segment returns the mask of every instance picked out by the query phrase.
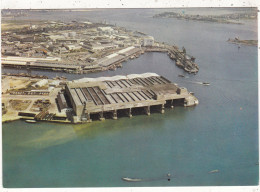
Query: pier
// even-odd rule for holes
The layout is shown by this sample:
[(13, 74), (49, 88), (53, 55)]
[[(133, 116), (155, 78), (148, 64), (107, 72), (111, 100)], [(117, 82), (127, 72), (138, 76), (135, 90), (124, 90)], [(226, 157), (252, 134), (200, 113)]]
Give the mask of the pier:
[(197, 64), (195, 62), (195, 57), (189, 58), (184, 51), (179, 50), (179, 48), (175, 46), (165, 45), (159, 45), (161, 46), (153, 47), (148, 47), (144, 48), (144, 51), (147, 52), (162, 52), (167, 53), (170, 58), (171, 59), (175, 61), (176, 66), (177, 66), (183, 69), (187, 72), (196, 74), (199, 70), (199, 68)]

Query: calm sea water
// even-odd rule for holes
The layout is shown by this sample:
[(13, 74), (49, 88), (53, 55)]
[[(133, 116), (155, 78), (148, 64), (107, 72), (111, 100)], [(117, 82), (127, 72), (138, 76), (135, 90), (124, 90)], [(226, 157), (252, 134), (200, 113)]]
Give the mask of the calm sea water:
[[(242, 46), (238, 51), (238, 46), (225, 42), (229, 38), (233, 38), (238, 36), (242, 39), (257, 39), (257, 21), (245, 21), (245, 25), (233, 25), (187, 21), (172, 19), (154, 19), (150, 17), (154, 14), (165, 10), (137, 9), (119, 10), (97, 10), (90, 12), (77, 12), (35, 13), (30, 18), (59, 20), (84, 20), (101, 21), (105, 18), (107, 22), (135, 30), (141, 31), (154, 36), (156, 40), (185, 47), (188, 53), (195, 56), (200, 68), (198, 75), (190, 75), (177, 68), (174, 63), (166, 54), (154, 53), (147, 53), (137, 59), (128, 61), (123, 64), (123, 68), (118, 70), (86, 75), (62, 74), (69, 79), (77, 79), (81, 77), (90, 77), (149, 72), (155, 72), (182, 86), (195, 93), (200, 102), (198, 106), (190, 108), (177, 107), (173, 109), (167, 109), (164, 115), (155, 113), (150, 116), (142, 115), (114, 120), (109, 120), (81, 125), (70, 125), (47, 123), (29, 124), (19, 121), (3, 124), (3, 181), (4, 187), (104, 187), (163, 186), (258, 185), (258, 98), (257, 47)], [(150, 180), (145, 182), (130, 183), (122, 181), (122, 177), (144, 178)], [(193, 82), (209, 81), (211, 86), (203, 86)], [(214, 10), (215, 14), (232, 12), (234, 10)], [(173, 177), (169, 182), (163, 177), (169, 172)], [(200, 13), (205, 14), (213, 10), (200, 9)], [(52, 78), (56, 73), (42, 72)], [(208, 172), (217, 169), (218, 173), (209, 174)], [(18, 72), (17, 70), (3, 69), (8, 72)], [(184, 74), (187, 78), (180, 78), (177, 74)], [(37, 70), (32, 73), (42, 74)]]

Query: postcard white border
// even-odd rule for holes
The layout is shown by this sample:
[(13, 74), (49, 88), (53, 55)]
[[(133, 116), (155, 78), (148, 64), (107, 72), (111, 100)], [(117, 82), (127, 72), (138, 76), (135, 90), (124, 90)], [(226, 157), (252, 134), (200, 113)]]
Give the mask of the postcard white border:
[[(160, 8), (193, 7), (258, 7), (259, 11), (260, 4), (260, 0), (140, 0), (142, 1), (134, 0), (2, 0), (0, 5), (1, 9), (66, 9), (99, 8)], [(84, 191), (94, 192), (98, 191), (119, 192), (119, 191), (132, 192), (147, 191), (152, 192), (159, 191), (168, 192), (173, 191), (185, 192), (189, 191), (196, 192), (217, 192), (221, 191), (226, 192), (240, 191), (247, 192), (255, 192), (260, 191), (259, 186), (247, 186), (213, 187), (215, 186), (209, 187), (139, 187), (131, 188), (133, 187), (121, 188), (28, 188), (17, 189), (7, 188), (2, 188), (2, 175), (1, 173), (0, 184), (0, 191), (10, 192), (13, 191), (19, 191), (23, 192), (32, 191), (42, 192), (49, 191), (61, 192), (74, 191)], [(260, 101), (259, 94), (260, 96), (260, 91), (258, 86), (258, 105), (260, 112), (260, 106), (259, 108)], [(0, 131), (0, 142), (2, 145), (2, 131)], [(260, 36), (259, 33), (259, 18), (258, 21), (258, 40)], [(0, 169), (2, 173), (2, 157), (0, 163)], [(2, 156), (2, 146), (0, 149), (1, 158)], [(258, 51), (258, 64), (259, 62), (259, 56), (260, 56)], [(260, 81), (258, 76), (258, 84), (259, 86)], [(258, 74), (260, 73), (259, 66), (258, 68)], [(260, 117), (260, 113), (258, 112), (259, 117)], [(259, 51), (259, 45), (258, 48)]]

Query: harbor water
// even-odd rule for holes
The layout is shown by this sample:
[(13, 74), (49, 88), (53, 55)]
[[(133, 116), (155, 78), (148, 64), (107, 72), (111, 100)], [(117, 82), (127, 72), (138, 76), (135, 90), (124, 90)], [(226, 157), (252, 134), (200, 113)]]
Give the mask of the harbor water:
[[(257, 47), (241, 45), (239, 49), (237, 45), (227, 43), (228, 38), (240, 37), (240, 39), (257, 39), (257, 20), (245, 20), (243, 25), (202, 22), (181, 20), (170, 18), (151, 18), (154, 14), (166, 11), (162, 9), (150, 9), (102, 10), (82, 12), (35, 12), (21, 19), (66, 20), (66, 21), (77, 20), (103, 21), (130, 29), (140, 31), (153, 36), (158, 41), (176, 45), (180, 48), (185, 47), (187, 53), (196, 57), (196, 62), (200, 68), (199, 74), (194, 75), (185, 73), (182, 69), (176, 67), (174, 62), (165, 53), (146, 53), (138, 58), (123, 63), (123, 67), (116, 70), (90, 74), (71, 74), (51, 72), (32, 71), (32, 74), (42, 74), (52, 77), (59, 75), (65, 76), (70, 80), (87, 77), (111, 76), (115, 75), (151, 72), (157, 73), (161, 75), (194, 93), (200, 103), (196, 107), (167, 109), (164, 114), (153, 113), (149, 116), (143, 115), (134, 116), (130, 118), (124, 117), (117, 120), (96, 121), (91, 123), (78, 125), (47, 123), (28, 124), (23, 121), (16, 121), (2, 124), (3, 142), (3, 181), (4, 187), (122, 187), (148, 186), (238, 186), (257, 185), (259, 180), (258, 149), (258, 80)], [(200, 9), (200, 13), (209, 14), (229, 13), (236, 10), (224, 9)], [(121, 177), (144, 178), (145, 182), (124, 182)], [(16, 73), (25, 71), (14, 69), (2, 69), (2, 71)], [(199, 82), (209, 82), (211, 86), (203, 86)], [(169, 182), (165, 177), (167, 173), (172, 174)], [(178, 77), (179, 73), (186, 77)], [(190, 10), (191, 14), (197, 10)]]

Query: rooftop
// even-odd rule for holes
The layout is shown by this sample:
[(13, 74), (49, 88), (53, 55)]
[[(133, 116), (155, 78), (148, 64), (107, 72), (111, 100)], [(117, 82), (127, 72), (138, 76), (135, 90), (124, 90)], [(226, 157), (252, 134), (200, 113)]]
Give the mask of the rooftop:
[(103, 111), (106, 110), (113, 110), (137, 107), (141, 107), (151, 105), (157, 105), (164, 104), (168, 100), (179, 99), (183, 99), (187, 98), (191, 96), (187, 89), (178, 87), (177, 84), (172, 83), (165, 78), (154, 73), (145, 73), (143, 74), (134, 74), (123, 76), (106, 77), (92, 78), (86, 78), (70, 82), (66, 85), (66, 89), (70, 92), (71, 98), (77, 106), (82, 106), (86, 105), (86, 108), (90, 113)]

